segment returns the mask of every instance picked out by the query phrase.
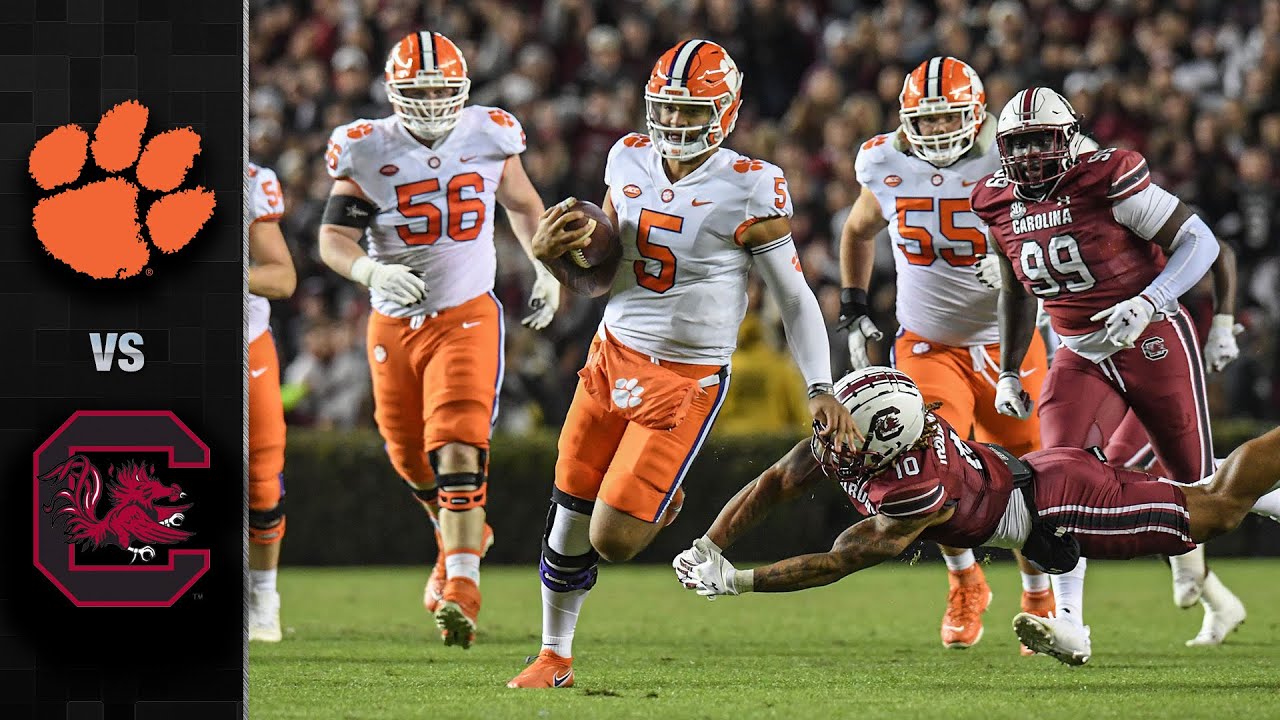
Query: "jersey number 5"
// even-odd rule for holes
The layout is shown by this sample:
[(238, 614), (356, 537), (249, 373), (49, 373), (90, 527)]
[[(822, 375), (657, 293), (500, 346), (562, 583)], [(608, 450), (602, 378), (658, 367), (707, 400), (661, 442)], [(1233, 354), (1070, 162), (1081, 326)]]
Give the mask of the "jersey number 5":
[(972, 213), (969, 198), (940, 198), (937, 204), (941, 237), (936, 239), (927, 227), (908, 224), (907, 212), (934, 212), (934, 197), (897, 197), (896, 202), (897, 229), (900, 239), (899, 246), (910, 264), (924, 266), (931, 265), (939, 255), (950, 265), (960, 267), (974, 265), (979, 255), (985, 254), (987, 250), (986, 234), (974, 227), (957, 226), (954, 221), (957, 213)]
[[(473, 240), (477, 238), (484, 223), (486, 212), (485, 201), (478, 196), (484, 191), (484, 180), (478, 173), (471, 172), (454, 176), (446, 185), (448, 236), (455, 241), (462, 242)], [(397, 210), (407, 218), (422, 219), (426, 221), (425, 229), (415, 232), (409, 224), (395, 226), (399, 236), (407, 245), (432, 245), (442, 236), (444, 220), (442, 211), (431, 201), (414, 202), (414, 198), (423, 195), (438, 193), (441, 184), (436, 177), (423, 180), (396, 186)], [(465, 187), (474, 193), (471, 197), (463, 198), (462, 191)], [(473, 217), (471, 224), (464, 228), (463, 223), (469, 215)]]
[[(644, 259), (634, 261), (633, 268), (638, 285), (659, 294), (664, 293), (675, 285), (676, 261), (674, 253), (667, 246), (650, 241), (650, 233), (656, 229), (679, 234), (682, 228), (684, 218), (648, 209), (642, 209), (639, 216), (637, 230), (637, 250)], [(658, 272), (654, 274), (647, 271), (646, 267), (651, 262), (658, 262)]]
[(1047, 244), (1047, 255), (1037, 242), (1028, 240), (1022, 244), (1020, 256), (1021, 266), (1024, 274), (1031, 283), (1030, 290), (1037, 296), (1044, 298), (1056, 297), (1064, 290), (1071, 293), (1087, 291), (1097, 283), (1084, 262), (1076, 239), (1069, 234), (1051, 236)]

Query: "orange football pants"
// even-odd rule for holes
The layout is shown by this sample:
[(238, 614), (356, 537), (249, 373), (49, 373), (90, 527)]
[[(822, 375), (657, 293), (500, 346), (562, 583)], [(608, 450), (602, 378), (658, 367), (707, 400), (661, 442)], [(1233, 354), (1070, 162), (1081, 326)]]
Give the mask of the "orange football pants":
[[(719, 366), (687, 364), (655, 359), (656, 363), (682, 376), (699, 379), (719, 375), (719, 383), (706, 387), (693, 401), (683, 422), (670, 430), (655, 430), (627, 420), (594, 400), (579, 381), (559, 437), (554, 483), (560, 490), (580, 499), (593, 501), (598, 498), (613, 508), (646, 522), (658, 522), (676, 494), (688, 469), (708, 436), (728, 390), (729, 374)], [(597, 335), (592, 348), (601, 341)]]
[(427, 454), (446, 444), (457, 442), (487, 451), (503, 374), (504, 335), (502, 305), (492, 293), (486, 293), (455, 307), (417, 318), (391, 318), (373, 310), (368, 324), (367, 349), (375, 406), (375, 420), (392, 464), (403, 479), (418, 487), (427, 487), (435, 481)]
[(892, 365), (910, 376), (920, 389), (926, 403), (942, 402), (937, 412), (965, 436), (972, 430), (974, 440), (999, 444), (1018, 457), (1040, 448), (1040, 428), (1038, 415), (1038, 401), (1047, 370), (1046, 350), (1040, 332), (1035, 332), (1021, 368), (1023, 387), (1037, 405), (1030, 418), (1023, 420), (999, 414), (994, 406), (999, 370), (999, 343), (994, 343), (973, 351), (967, 347), (955, 347), (934, 342), (903, 328), (894, 342)]
[(250, 343), (248, 348), (249, 372), (249, 505), (252, 510), (263, 511), (275, 509), (284, 493), (283, 476), (286, 431), (280, 385), (280, 370), (272, 333), (267, 330)]

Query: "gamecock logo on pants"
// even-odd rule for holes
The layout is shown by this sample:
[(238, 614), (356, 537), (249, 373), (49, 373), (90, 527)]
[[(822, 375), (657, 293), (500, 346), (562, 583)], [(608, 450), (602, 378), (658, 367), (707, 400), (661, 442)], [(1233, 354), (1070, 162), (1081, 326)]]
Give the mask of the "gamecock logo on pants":
[(169, 411), (81, 411), (74, 414), (34, 454), (34, 565), (77, 606), (143, 607), (170, 606), (209, 569), (210, 550), (181, 547), (195, 534), (188, 525), (188, 516), (194, 504), (177, 477), (197, 477), (190, 471), (209, 468), (209, 448)]

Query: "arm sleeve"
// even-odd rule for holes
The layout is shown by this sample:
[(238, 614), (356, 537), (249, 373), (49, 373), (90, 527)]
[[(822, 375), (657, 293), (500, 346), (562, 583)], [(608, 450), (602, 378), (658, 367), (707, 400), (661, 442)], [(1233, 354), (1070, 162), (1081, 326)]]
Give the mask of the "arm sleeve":
[(1178, 199), (1156, 184), (1149, 184), (1146, 188), (1113, 205), (1112, 214), (1116, 221), (1147, 241), (1152, 239), (1177, 207)]
[(1172, 252), (1163, 271), (1142, 292), (1157, 309), (1167, 312), (1176, 310), (1178, 298), (1189, 290), (1208, 272), (1219, 252), (1219, 245), (1212, 232), (1199, 216), (1193, 214), (1180, 227), (1171, 245)]
[(780, 310), (789, 347), (807, 385), (831, 383), (829, 342), (820, 308), (800, 269), (797, 253), (791, 234), (749, 250)]

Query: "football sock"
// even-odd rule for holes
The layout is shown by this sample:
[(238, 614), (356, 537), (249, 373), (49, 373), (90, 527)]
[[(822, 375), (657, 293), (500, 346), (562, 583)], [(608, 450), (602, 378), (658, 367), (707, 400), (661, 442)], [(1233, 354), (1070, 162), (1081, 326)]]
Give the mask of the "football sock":
[(971, 549), (965, 549), (960, 555), (949, 555), (944, 553), (943, 557), (948, 569), (952, 572), (960, 572), (966, 570), (975, 564), (975, 557)]
[(1055, 594), (1056, 616), (1078, 625), (1083, 625), (1083, 603), (1084, 581), (1088, 561), (1082, 557), (1074, 568), (1067, 573), (1051, 576), (1051, 583)]
[(1049, 575), (1042, 573), (1031, 574), (1020, 571), (1022, 582), (1022, 587), (1025, 592), (1041, 592), (1050, 588), (1051, 586)]
[(455, 577), (464, 577), (470, 579), (479, 585), (480, 573), (480, 557), (478, 553), (466, 550), (460, 550), (447, 553), (445, 558), (446, 568), (446, 579), (451, 579)]
[[(572, 645), (578, 617), (590, 589), (577, 589), (564, 591), (552, 590), (544, 582), (541, 586), (543, 606), (543, 629), (542, 648), (550, 650), (561, 657), (572, 658)], [(574, 511), (557, 504), (556, 513), (547, 541), (551, 550), (565, 556), (579, 557), (592, 552), (589, 533), (590, 515)], [(554, 569), (572, 573), (578, 572), (582, 569), (561, 568), (548, 562)]]
[(250, 578), (252, 591), (256, 593), (267, 593), (276, 591), (277, 579), (277, 568), (260, 570), (254, 569), (250, 569)]
[(1206, 573), (1205, 558), (1203, 545), (1197, 545), (1194, 549), (1181, 555), (1169, 557), (1170, 565), (1175, 577), (1196, 578), (1204, 578)]

